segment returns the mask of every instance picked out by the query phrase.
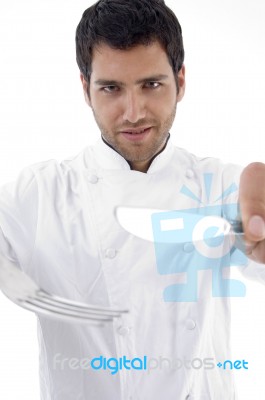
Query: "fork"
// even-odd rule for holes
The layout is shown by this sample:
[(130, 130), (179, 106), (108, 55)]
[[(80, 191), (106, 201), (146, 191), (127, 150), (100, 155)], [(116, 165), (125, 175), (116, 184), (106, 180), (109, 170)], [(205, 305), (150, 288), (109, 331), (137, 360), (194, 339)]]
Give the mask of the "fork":
[(66, 299), (49, 293), (39, 287), (27, 274), (22, 271), (12, 262), (0, 255), (0, 288), (4, 295), (16, 304), (26, 309), (45, 316), (69, 322), (85, 323), (91, 325), (101, 326), (105, 323), (111, 322), (115, 318), (121, 317), (121, 315), (128, 312), (128, 310), (115, 309), (83, 303)]

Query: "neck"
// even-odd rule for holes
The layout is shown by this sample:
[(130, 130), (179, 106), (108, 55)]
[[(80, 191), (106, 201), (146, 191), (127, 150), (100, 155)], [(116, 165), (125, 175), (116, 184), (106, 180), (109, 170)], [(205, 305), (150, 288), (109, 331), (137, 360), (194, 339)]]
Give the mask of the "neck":
[(125, 160), (129, 163), (131, 170), (134, 170), (145, 173), (147, 172), (151, 164), (156, 157), (166, 148), (168, 141), (170, 137), (170, 132), (164, 144), (158, 151), (150, 160), (139, 162), (130, 162), (127, 160)]
[[(166, 148), (168, 141), (170, 137), (170, 133), (169, 132), (166, 140), (164, 144), (153, 157), (149, 160), (135, 162), (126, 160), (129, 165), (131, 170), (133, 170), (145, 173), (147, 172), (151, 164), (156, 157)], [(113, 147), (101, 136), (102, 139), (105, 144), (110, 147), (119, 154), (115, 148)]]
[(135, 162), (131, 162), (127, 160), (126, 160), (130, 166), (130, 169), (133, 170), (145, 173), (147, 172), (150, 166), (152, 161), (151, 160), (149, 161)]

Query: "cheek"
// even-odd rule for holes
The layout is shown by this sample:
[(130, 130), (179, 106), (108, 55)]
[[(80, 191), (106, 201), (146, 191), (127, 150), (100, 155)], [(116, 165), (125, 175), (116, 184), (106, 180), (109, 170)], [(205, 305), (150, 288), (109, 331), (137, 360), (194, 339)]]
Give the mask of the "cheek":
[(173, 105), (175, 105), (177, 101), (178, 92), (177, 91), (177, 86), (173, 86), (171, 90), (170, 91), (168, 98), (168, 101)]
[(95, 114), (96, 114), (97, 118), (102, 124), (110, 126), (113, 125), (117, 124), (121, 115), (119, 112), (118, 108), (113, 103), (111, 104), (104, 104), (95, 102), (94, 105), (93, 109)]
[(153, 110), (156, 114), (161, 116), (162, 118), (166, 116), (170, 113), (171, 113), (174, 108), (176, 104), (177, 98), (177, 90), (174, 91), (173, 89), (163, 94), (161, 97), (157, 99), (157, 101), (153, 103)]
[(103, 117), (110, 122), (114, 122), (118, 119), (119, 119), (121, 115), (121, 111), (120, 110), (115, 103), (116, 102), (112, 102), (114, 103), (108, 104), (104, 107), (102, 107), (100, 111)]
[(95, 94), (96, 93), (91, 93), (91, 106), (95, 114), (100, 121), (104, 122), (104, 121), (109, 119), (112, 112), (112, 106), (104, 101), (104, 97), (103, 99)]

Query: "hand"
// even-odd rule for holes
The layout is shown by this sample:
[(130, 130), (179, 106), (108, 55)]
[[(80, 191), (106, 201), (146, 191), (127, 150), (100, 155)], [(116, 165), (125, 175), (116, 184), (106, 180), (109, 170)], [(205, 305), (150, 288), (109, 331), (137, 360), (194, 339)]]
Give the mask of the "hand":
[(239, 201), (246, 241), (246, 248), (247, 256), (253, 260), (265, 264), (265, 164), (256, 162), (250, 164), (243, 170), (240, 181), (239, 194)]

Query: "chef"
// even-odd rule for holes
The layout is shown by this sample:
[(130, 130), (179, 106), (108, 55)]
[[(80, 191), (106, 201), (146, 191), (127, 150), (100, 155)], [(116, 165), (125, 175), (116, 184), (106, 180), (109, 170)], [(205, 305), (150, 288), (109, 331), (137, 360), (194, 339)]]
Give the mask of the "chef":
[[(53, 160), (36, 164), (23, 170), (16, 182), (3, 187), (0, 196), (0, 248), (3, 255), (15, 263), (47, 291), (75, 300), (104, 306), (128, 308), (131, 312), (101, 328), (58, 321), (38, 316), (38, 333), (40, 348), (40, 380), (42, 400), (166, 400), (234, 400), (236, 396), (232, 371), (215, 365), (230, 359), (230, 311), (229, 296), (224, 287), (210, 279), (216, 271), (229, 270), (229, 265), (204, 254), (208, 265), (197, 269), (198, 251), (192, 242), (159, 246), (155, 241), (147, 241), (124, 230), (116, 220), (114, 212), (117, 206), (148, 208), (159, 210), (210, 210), (214, 204), (220, 215), (227, 209), (236, 219), (239, 206), (246, 239), (245, 252), (252, 261), (244, 264), (242, 269), (265, 281), (265, 164), (255, 162), (243, 169), (232, 164), (226, 165), (213, 158), (200, 158), (171, 144), (170, 133), (178, 105), (185, 93), (184, 53), (181, 28), (175, 15), (162, 0), (100, 0), (85, 11), (76, 31), (76, 53), (85, 99), (92, 111), (101, 134), (97, 143), (86, 148), (74, 158), (59, 162)], [(229, 254), (230, 262), (237, 250), (233, 245)], [(187, 290), (187, 275), (192, 281), (192, 289)], [(242, 368), (247, 368), (247, 362), (242, 360)]]

